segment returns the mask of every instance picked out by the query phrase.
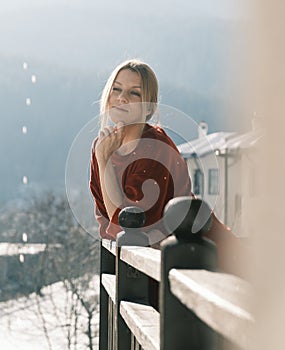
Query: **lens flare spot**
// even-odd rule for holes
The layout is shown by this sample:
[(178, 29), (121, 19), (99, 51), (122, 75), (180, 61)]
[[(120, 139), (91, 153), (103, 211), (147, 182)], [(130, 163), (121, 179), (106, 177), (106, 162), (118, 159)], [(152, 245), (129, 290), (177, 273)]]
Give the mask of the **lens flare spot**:
[(24, 185), (27, 185), (28, 184), (28, 180), (27, 176), (23, 176), (22, 181)]
[(30, 98), (26, 98), (26, 105), (29, 106), (31, 105), (31, 99)]

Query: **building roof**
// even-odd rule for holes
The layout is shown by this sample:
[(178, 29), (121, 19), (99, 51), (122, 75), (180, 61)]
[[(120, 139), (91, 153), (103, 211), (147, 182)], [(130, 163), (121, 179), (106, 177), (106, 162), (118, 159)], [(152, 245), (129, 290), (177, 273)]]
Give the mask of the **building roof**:
[(178, 148), (183, 158), (200, 157), (212, 152), (223, 147), (227, 142), (229, 138), (234, 136), (237, 133), (229, 132), (215, 132), (217, 133), (208, 134), (203, 137), (198, 138), (193, 140), (191, 140), (178, 146)]
[(237, 135), (229, 139), (224, 146), (219, 149), (220, 153), (225, 153), (226, 151), (235, 152), (241, 150), (249, 149), (256, 146), (262, 137), (262, 133), (262, 130), (252, 131), (239, 135)]
[(234, 132), (218, 132), (206, 135), (203, 137), (191, 140), (178, 146), (179, 151), (184, 158), (200, 157), (213, 152), (218, 151), (222, 154), (226, 152), (236, 152), (240, 150), (248, 149), (257, 145), (258, 141), (262, 138), (262, 134), (260, 130), (256, 131), (252, 131), (242, 134), (238, 134)]

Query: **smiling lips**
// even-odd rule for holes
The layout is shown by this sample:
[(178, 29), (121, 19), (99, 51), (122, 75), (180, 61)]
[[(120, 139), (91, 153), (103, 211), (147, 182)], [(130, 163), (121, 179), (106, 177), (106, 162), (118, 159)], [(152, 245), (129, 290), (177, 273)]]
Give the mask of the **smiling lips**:
[(124, 107), (118, 106), (114, 106), (112, 107), (120, 111), (127, 112), (128, 112), (128, 110), (123, 108)]

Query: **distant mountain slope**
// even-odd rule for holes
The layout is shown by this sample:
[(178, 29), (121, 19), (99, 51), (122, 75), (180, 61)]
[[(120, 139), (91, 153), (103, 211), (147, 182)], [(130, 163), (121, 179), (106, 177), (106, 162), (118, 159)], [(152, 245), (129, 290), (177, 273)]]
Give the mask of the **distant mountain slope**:
[[(189, 115), (198, 122), (204, 120), (209, 123), (209, 130), (233, 130), (239, 127), (240, 116), (245, 112), (240, 102), (243, 83), (242, 67), (246, 42), (242, 34), (243, 22), (200, 16), (195, 17), (189, 12), (176, 9), (171, 15), (169, 6), (162, 7), (160, 11), (150, 11), (145, 8), (135, 12), (130, 8), (126, 12), (117, 5), (108, 11), (101, 3), (100, 7), (76, 7), (61, 6), (45, 8), (36, 7), (29, 10), (14, 11), (0, 16), (0, 72), (1, 76), (0, 91), (1, 144), (0, 151), (1, 166), (0, 203), (6, 199), (20, 196), (23, 188), (21, 180), (24, 175), (28, 176), (35, 188), (64, 188), (64, 171), (66, 158), (72, 141), (82, 127), (98, 113), (98, 104), (91, 104), (97, 101), (108, 75), (114, 66), (123, 59), (131, 57), (140, 57), (150, 63), (157, 73), (160, 83), (160, 99), (162, 103), (178, 108)], [(174, 120), (173, 128), (184, 128), (180, 120)], [(37, 84), (32, 84), (30, 80), (31, 74), (37, 74)], [(30, 68), (24, 72), (21, 64), (26, 60)], [(25, 104), (26, 97), (31, 97), (32, 104), (29, 108)], [(22, 134), (21, 130), (23, 125), (27, 126), (27, 135)]]

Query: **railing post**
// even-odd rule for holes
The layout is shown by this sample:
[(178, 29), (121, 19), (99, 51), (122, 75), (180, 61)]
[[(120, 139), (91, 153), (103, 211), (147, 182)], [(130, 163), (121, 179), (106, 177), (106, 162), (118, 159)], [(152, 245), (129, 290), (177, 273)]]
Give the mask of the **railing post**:
[(111, 274), (115, 274), (115, 258), (109, 251), (104, 248), (102, 244), (102, 240), (101, 239), (100, 252), (100, 306), (99, 337), (99, 350), (109, 350), (112, 343), (113, 345), (113, 333), (110, 327), (113, 323), (113, 308), (112, 303), (105, 289), (102, 284), (102, 274), (106, 273)]
[(143, 211), (136, 207), (127, 207), (120, 212), (119, 217), (119, 222), (124, 231), (118, 234), (117, 239), (116, 270), (116, 313), (115, 317), (116, 331), (116, 342), (117, 346), (116, 350), (130, 350), (132, 341), (130, 331), (120, 314), (120, 303), (122, 300), (129, 301), (135, 301), (148, 302), (148, 277), (143, 274), (139, 271), (120, 260), (121, 246), (148, 246), (148, 236), (142, 232), (140, 228), (144, 225), (145, 219), (145, 215)]
[(183, 350), (187, 349), (212, 350), (217, 348), (217, 337), (215, 333), (192, 312), (187, 309), (170, 291), (169, 277), (169, 272), (171, 268), (185, 269), (199, 269), (216, 270), (217, 264), (217, 254), (215, 245), (210, 241), (202, 237), (202, 234), (209, 229), (211, 222), (211, 213), (210, 209), (205, 202), (187, 197), (179, 197), (171, 200), (167, 205), (165, 209), (164, 218), (165, 225), (169, 232), (175, 234), (165, 240), (161, 246), (161, 274), (160, 297), (160, 348), (163, 350)]

